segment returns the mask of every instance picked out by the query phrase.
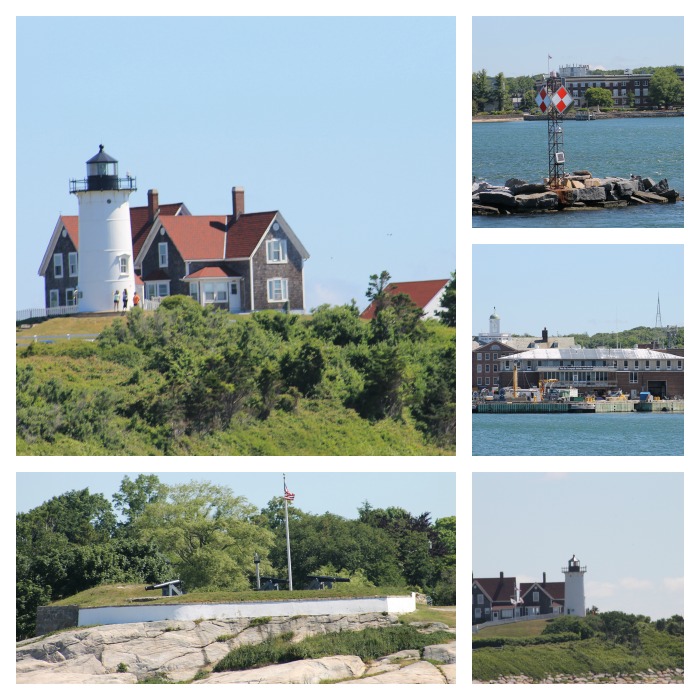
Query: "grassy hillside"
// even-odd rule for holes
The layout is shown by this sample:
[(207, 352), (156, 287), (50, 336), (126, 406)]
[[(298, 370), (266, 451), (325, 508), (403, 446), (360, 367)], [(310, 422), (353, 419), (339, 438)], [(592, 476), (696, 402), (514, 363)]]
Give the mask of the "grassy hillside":
[(540, 679), (558, 674), (574, 674), (595, 673), (608, 674), (641, 672), (650, 669), (659, 670), (684, 667), (684, 636), (676, 636), (659, 631), (651, 624), (639, 621), (635, 638), (627, 641), (611, 639), (599, 634), (591, 638), (533, 646), (518, 646), (505, 644), (500, 648), (482, 648), (472, 650), (472, 668), (473, 678), (479, 680), (492, 680), (500, 676), (523, 675), (536, 679)]
[(476, 634), (472, 635), (473, 639), (494, 638), (515, 638), (535, 636), (541, 634), (547, 625), (547, 620), (528, 620), (520, 622), (483, 628)]
[(118, 317), (51, 319), (17, 335), (58, 335), (101, 332), (96, 342), (58, 340), (50, 345), (38, 343), (17, 349), (17, 455), (449, 455), (455, 452), (455, 329), (432, 322), (409, 326), (392, 317), (381, 327), (361, 321), (350, 307), (322, 308), (308, 318), (263, 312), (243, 318), (201, 307), (185, 297), (171, 297), (153, 314), (137, 309)]

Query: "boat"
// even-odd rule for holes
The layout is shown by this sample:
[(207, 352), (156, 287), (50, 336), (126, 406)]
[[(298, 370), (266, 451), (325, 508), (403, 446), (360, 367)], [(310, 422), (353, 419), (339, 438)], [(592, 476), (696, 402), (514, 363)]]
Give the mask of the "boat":
[(581, 110), (576, 112), (575, 116), (575, 120), (579, 121), (583, 121), (596, 120), (596, 115), (587, 110)]

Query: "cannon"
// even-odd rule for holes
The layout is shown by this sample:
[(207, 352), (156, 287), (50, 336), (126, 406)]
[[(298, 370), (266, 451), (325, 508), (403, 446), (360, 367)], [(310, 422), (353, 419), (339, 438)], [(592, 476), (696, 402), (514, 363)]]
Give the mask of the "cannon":
[(163, 596), (174, 596), (181, 595), (185, 592), (182, 580), (174, 580), (158, 584), (153, 584), (145, 587), (145, 590), (156, 590), (160, 589)]
[(342, 582), (350, 582), (350, 578), (318, 575), (309, 575), (306, 577), (309, 582), (307, 585), (307, 590), (318, 590), (331, 589), (333, 583)]
[(261, 585), (260, 590), (265, 591), (276, 590), (280, 590), (280, 584), (284, 585), (288, 585), (288, 580), (279, 578), (271, 577), (260, 577)]

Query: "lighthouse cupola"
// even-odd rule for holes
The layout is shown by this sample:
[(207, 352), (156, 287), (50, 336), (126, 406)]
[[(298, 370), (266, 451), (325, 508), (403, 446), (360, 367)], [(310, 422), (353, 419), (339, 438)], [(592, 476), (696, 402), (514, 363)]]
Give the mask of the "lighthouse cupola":
[(497, 313), (494, 306), (494, 310), (489, 319), (489, 332), (491, 336), (500, 336), (500, 317)]
[(98, 153), (87, 161), (87, 188), (90, 190), (111, 190), (119, 188), (118, 177), (118, 162), (104, 151), (104, 146), (100, 144)]

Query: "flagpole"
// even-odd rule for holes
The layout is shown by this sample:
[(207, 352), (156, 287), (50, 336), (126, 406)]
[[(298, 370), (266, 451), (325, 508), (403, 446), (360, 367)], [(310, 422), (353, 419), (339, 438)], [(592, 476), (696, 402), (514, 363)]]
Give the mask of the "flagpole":
[[(290, 543), (288, 516), (288, 499), (284, 497), (285, 509), (285, 518), (286, 536), (287, 550), (288, 572), (288, 587), (291, 592), (293, 590)], [(285, 496), (287, 492), (285, 474), (283, 474), (283, 483)]]

